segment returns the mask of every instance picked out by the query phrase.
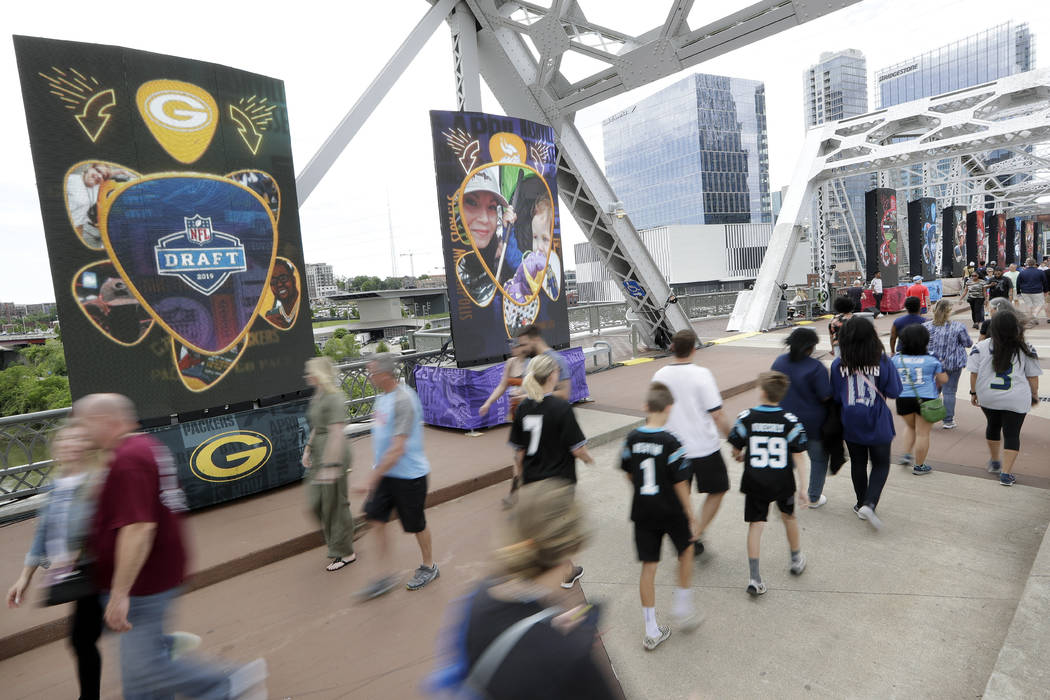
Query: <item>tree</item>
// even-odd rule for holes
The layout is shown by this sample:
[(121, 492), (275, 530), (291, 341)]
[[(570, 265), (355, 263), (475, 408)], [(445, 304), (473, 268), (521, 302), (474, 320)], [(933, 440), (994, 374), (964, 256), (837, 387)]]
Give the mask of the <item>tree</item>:
[(325, 343), (323, 353), (334, 361), (337, 362), (347, 359), (360, 357), (360, 346), (353, 334), (345, 334), (341, 337), (334, 336)]
[(63, 346), (60, 340), (49, 340), (43, 345), (32, 345), (24, 349), (21, 353), (27, 364), (36, 369), (39, 376), (67, 376), (67, 369)]
[(385, 353), (390, 351), (390, 349), (386, 342), (381, 340), (376, 347), (376, 353)]
[(339, 339), (344, 338), (348, 333), (347, 329), (343, 328), (339, 328), (334, 331), (333, 337)]

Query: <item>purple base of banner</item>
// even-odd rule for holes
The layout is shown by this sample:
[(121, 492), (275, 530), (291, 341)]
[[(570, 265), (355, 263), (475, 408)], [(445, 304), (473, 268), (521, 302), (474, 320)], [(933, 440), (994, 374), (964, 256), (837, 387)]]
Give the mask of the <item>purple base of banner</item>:
[[(414, 372), (416, 390), (422, 405), (424, 423), (433, 426), (469, 430), (500, 425), (507, 422), (509, 414), (509, 401), (506, 393), (495, 401), (486, 416), (480, 416), (477, 411), (499, 384), (502, 377), (504, 365), (501, 363), (482, 368), (465, 368), (417, 366)], [(559, 352), (569, 364), (571, 376), (570, 402), (575, 403), (589, 397), (586, 376), (585, 359), (581, 348), (570, 348)]]

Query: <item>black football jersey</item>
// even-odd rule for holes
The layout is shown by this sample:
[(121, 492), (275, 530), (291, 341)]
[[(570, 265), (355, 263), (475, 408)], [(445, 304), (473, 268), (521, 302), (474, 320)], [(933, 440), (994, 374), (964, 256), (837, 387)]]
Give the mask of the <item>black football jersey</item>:
[(665, 521), (685, 516), (682, 506), (674, 490), (675, 483), (689, 480), (692, 475), (691, 465), (679, 440), (667, 430), (641, 427), (632, 431), (626, 439), (621, 458), (621, 468), (633, 477), (634, 489), (631, 518), (635, 522)]
[(554, 477), (562, 478), (576, 483), (575, 458), (571, 451), (586, 444), (586, 439), (577, 422), (571, 405), (562, 398), (547, 394), (540, 403), (526, 398), (516, 410), (509, 441), (513, 447), (524, 450), (523, 465), (523, 482), (528, 483)]
[(805, 451), (807, 439), (802, 423), (795, 415), (777, 406), (762, 405), (740, 413), (727, 439), (733, 446), (744, 451), (744, 471), (741, 482), (741, 492), (762, 494), (777, 498), (789, 495), (795, 491), (794, 466), (793, 454)]

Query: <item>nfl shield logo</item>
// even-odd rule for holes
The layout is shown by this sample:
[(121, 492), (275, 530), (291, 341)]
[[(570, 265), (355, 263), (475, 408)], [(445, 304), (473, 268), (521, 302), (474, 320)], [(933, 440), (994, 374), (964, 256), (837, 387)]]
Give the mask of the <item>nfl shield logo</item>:
[(211, 217), (202, 217), (198, 214), (193, 217), (184, 217), (187, 239), (191, 242), (200, 245), (204, 245), (208, 243), (212, 240), (212, 222)]

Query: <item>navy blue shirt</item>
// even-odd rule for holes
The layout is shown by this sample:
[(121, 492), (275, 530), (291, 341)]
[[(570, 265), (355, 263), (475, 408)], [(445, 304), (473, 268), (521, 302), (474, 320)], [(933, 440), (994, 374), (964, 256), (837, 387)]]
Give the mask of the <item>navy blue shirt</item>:
[(1018, 292), (1026, 294), (1041, 293), (1047, 291), (1046, 286), (1046, 277), (1042, 271), (1035, 267), (1026, 267), (1020, 271), (1017, 281)]
[(878, 367), (865, 368), (864, 372), (847, 373), (841, 364), (841, 358), (834, 359), (830, 370), (833, 395), (842, 407), (843, 436), (846, 441), (864, 445), (879, 445), (892, 443), (895, 432), (892, 413), (883, 399), (899, 398), (903, 387), (898, 373), (892, 362), (886, 355), (881, 355)]
[(797, 362), (791, 362), (789, 354), (785, 353), (777, 357), (770, 368), (788, 375), (790, 382), (788, 390), (780, 404), (785, 410), (797, 416), (801, 421), (807, 435), (812, 439), (820, 440), (821, 430), (827, 414), (823, 401), (830, 397), (832, 393), (828, 371), (821, 362), (811, 357), (807, 357)]

